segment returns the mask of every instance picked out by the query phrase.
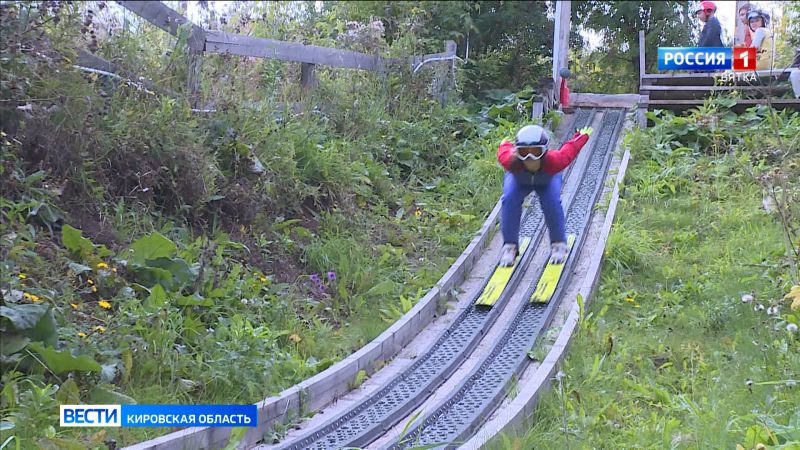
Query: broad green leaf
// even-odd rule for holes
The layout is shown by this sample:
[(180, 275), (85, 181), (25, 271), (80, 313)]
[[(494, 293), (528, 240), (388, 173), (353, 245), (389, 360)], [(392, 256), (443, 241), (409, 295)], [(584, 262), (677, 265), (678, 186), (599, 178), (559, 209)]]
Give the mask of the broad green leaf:
[(204, 306), (209, 307), (214, 306), (213, 300), (203, 298), (198, 295), (194, 295), (192, 296), (184, 296), (177, 298), (175, 303), (180, 306)]
[(177, 250), (176, 244), (158, 232), (153, 232), (152, 234), (139, 239), (132, 244), (130, 248), (134, 252), (130, 261), (144, 265), (146, 260), (173, 256)]
[(77, 384), (73, 378), (69, 378), (60, 386), (56, 394), (56, 399), (59, 403), (64, 404), (79, 404), (80, 402), (79, 388), (78, 388)]
[(66, 248), (75, 254), (81, 257), (85, 257), (97, 253), (97, 256), (102, 257), (110, 256), (113, 253), (104, 246), (98, 246), (92, 243), (89, 239), (82, 237), (82, 231), (66, 224), (62, 228), (62, 242)]
[(180, 284), (185, 285), (190, 283), (195, 279), (196, 275), (191, 269), (185, 260), (178, 258), (170, 258), (160, 257), (155, 259), (150, 259), (146, 261), (147, 267), (153, 267), (163, 269), (169, 271), (172, 275)]
[(73, 356), (69, 350), (58, 351), (50, 347), (45, 347), (36, 341), (27, 346), (38, 354), (50, 370), (57, 374), (72, 371), (100, 371), (101, 367), (96, 361), (87, 355)]
[(9, 335), (4, 335), (2, 339), (2, 344), (0, 347), (0, 352), (3, 356), (7, 356), (18, 352), (22, 350), (31, 340), (27, 337), (22, 336), (15, 334)]
[(156, 284), (150, 291), (150, 294), (145, 301), (145, 307), (149, 309), (155, 309), (163, 307), (166, 303), (167, 299), (167, 294), (164, 288), (160, 284)]
[(33, 341), (43, 342), (46, 345), (51, 346), (55, 346), (57, 339), (57, 324), (55, 320), (53, 309), (51, 307), (40, 319), (36, 325), (33, 328), (23, 331), (23, 334), (28, 337)]
[(100, 386), (96, 386), (90, 394), (90, 404), (137, 404), (136, 400), (124, 394)]
[(0, 306), (0, 316), (8, 318), (17, 330), (26, 330), (34, 328), (41, 319), (50, 309), (50, 305), (42, 303), (36, 304), (22, 304), (14, 305), (10, 307), (6, 306)]
[(173, 277), (171, 272), (164, 269), (153, 267), (136, 265), (129, 267), (132, 272), (135, 273), (137, 282), (142, 285), (150, 288), (157, 284), (161, 284), (166, 290), (171, 291), (173, 287)]

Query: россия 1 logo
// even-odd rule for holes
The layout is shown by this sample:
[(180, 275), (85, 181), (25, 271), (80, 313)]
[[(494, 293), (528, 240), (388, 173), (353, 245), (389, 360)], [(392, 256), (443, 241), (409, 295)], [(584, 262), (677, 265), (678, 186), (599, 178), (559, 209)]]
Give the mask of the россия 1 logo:
[(664, 48), (658, 48), (658, 70), (684, 70), (703, 71), (730, 70), (732, 67), (732, 49), (721, 47), (698, 48), (688, 47), (668, 47)]
[(755, 48), (739, 48), (715, 47), (707, 48), (685, 47), (667, 47), (658, 49), (658, 69), (666, 71), (678, 70), (701, 71), (714, 71), (723, 70), (750, 71), (755, 70), (756, 61)]

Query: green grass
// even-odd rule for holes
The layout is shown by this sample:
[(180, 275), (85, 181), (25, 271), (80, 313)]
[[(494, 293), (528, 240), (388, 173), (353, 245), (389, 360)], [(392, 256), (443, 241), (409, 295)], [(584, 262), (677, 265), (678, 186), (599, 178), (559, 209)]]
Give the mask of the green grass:
[[(579, 328), (561, 370), (566, 374), (542, 399), (525, 432), (498, 436), (488, 448), (543, 449), (715, 449), (754, 448), (761, 442), (769, 448), (800, 448), (800, 334), (786, 330), (787, 321), (797, 320), (784, 297), (793, 283), (779, 219), (761, 208), (762, 190), (739, 160), (728, 156), (710, 157), (695, 153), (672, 153), (662, 164), (654, 165), (645, 148), (633, 146), (634, 158), (626, 176), (627, 186), (607, 246), (601, 282), (587, 313), (591, 315)], [(779, 307), (777, 315), (767, 315), (770, 305)], [(741, 298), (748, 293), (755, 299), (745, 303)], [(676, 169), (664, 177), (664, 167)], [(675, 193), (663, 186), (675, 185)]]

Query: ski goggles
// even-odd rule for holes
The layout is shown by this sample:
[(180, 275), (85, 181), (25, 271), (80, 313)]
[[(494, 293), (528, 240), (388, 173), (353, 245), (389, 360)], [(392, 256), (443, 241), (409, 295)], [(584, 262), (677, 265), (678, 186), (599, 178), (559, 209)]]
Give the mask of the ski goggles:
[(546, 152), (546, 148), (543, 146), (516, 146), (517, 154), (517, 158), (521, 160), (526, 160), (528, 159), (537, 160), (543, 157)]

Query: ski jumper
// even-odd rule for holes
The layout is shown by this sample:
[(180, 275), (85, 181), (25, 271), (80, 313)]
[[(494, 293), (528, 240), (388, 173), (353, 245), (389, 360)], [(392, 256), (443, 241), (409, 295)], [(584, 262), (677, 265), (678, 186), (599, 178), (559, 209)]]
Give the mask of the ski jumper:
[(551, 242), (566, 242), (565, 221), (563, 209), (560, 199), (562, 184), (562, 171), (574, 160), (589, 138), (586, 134), (576, 133), (571, 140), (567, 142), (558, 150), (548, 150), (541, 159), (541, 167), (534, 173), (528, 171), (523, 162), (514, 156), (514, 146), (513, 142), (503, 141), (496, 152), (498, 160), (505, 170), (500, 220), (504, 243), (518, 245), (522, 207), (525, 198), (533, 191), (537, 192), (549, 233)]

